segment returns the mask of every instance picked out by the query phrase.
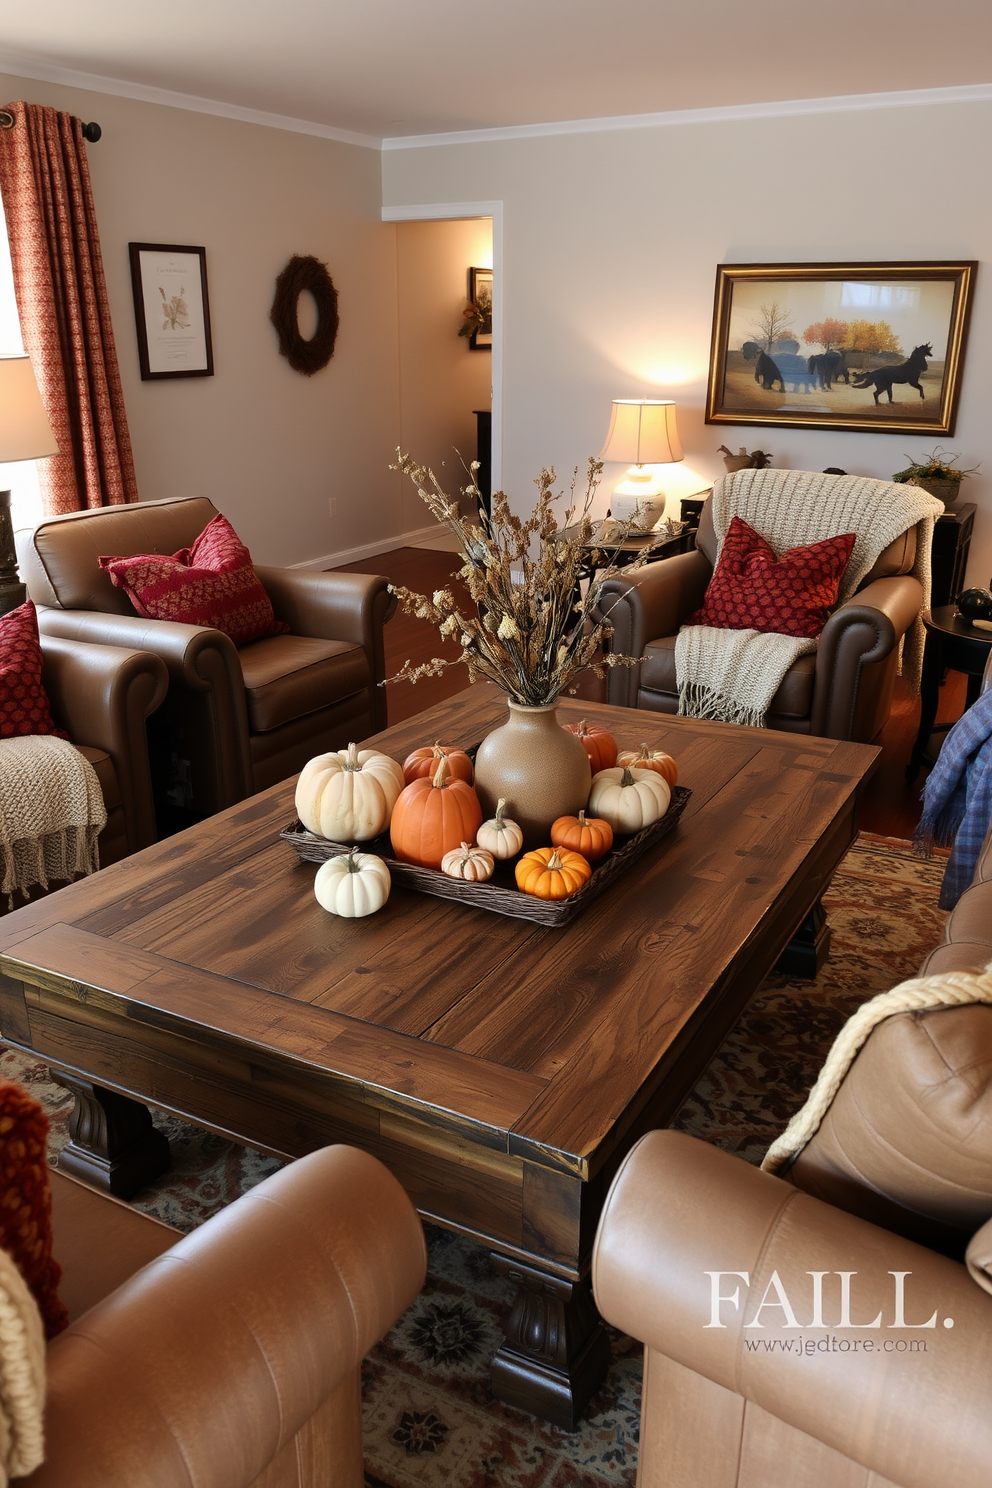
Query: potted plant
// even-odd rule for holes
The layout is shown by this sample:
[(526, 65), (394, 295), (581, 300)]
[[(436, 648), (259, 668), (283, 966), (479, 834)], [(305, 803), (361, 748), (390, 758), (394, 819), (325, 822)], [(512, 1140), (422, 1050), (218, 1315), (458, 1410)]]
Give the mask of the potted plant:
[(930, 456), (923, 456), (920, 461), (891, 476), (894, 482), (912, 484), (925, 490), (948, 506), (952, 505), (959, 495), (961, 481), (975, 470), (977, 466), (967, 470), (958, 469), (954, 462), (960, 457), (944, 451), (938, 446)]

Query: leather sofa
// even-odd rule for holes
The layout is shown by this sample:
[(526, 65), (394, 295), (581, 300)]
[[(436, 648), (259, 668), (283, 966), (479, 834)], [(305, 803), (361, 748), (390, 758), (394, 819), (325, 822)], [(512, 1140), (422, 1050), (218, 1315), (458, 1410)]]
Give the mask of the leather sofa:
[(169, 682), (164, 662), (157, 656), (116, 646), (95, 646), (42, 635), (43, 680), (56, 724), (64, 730), (96, 770), (109, 819), (98, 840), (101, 867), (114, 863), (157, 840), (146, 732), (146, 719), (162, 704)]
[(141, 618), (96, 561), (100, 555), (170, 554), (190, 545), (218, 511), (208, 499), (195, 497), (109, 507), (46, 519), (32, 532), (18, 534), (19, 564), (45, 635), (148, 650), (161, 657), (169, 670), (169, 691), (159, 721), (168, 734), (153, 741), (166, 781), (159, 797), (202, 818), (298, 772), (309, 758), (385, 728), (383, 627), (395, 604), (384, 578), (372, 575), (321, 573), (255, 566), (277, 615), (292, 631), (236, 647), (229, 637), (212, 628)]
[[(646, 1343), (639, 1482), (642, 1488), (984, 1488), (992, 1481), (992, 1149), (992, 1005), (971, 1005), (892, 1015), (875, 1027), (848, 1072), (819, 1130), (781, 1177), (772, 1176), (693, 1138), (671, 1131), (650, 1132), (629, 1154), (607, 1198), (594, 1251), (593, 1290), (604, 1318)], [(992, 957), (992, 832), (988, 834), (974, 879), (947, 921), (942, 942), (926, 957), (919, 974), (982, 970)], [(844, 1327), (840, 1273), (849, 1273), (851, 1327)], [(790, 1327), (773, 1274), (802, 1326)], [(816, 1273), (824, 1273), (819, 1327), (813, 1292)]]
[[(825, 625), (815, 654), (803, 656), (790, 668), (772, 700), (765, 727), (838, 739), (870, 743), (888, 719), (901, 639), (918, 614), (924, 598), (921, 585), (911, 574), (916, 555), (916, 531), (912, 528), (885, 549), (855, 596), (836, 608)], [(701, 605), (716, 562), (717, 542), (708, 498), (702, 508), (694, 550), (605, 581), (599, 611), (615, 627), (609, 650), (642, 659), (638, 666), (609, 668), (607, 698), (610, 704), (678, 713), (674, 642), (681, 624)]]
[(187, 1236), (59, 1173), (52, 1172), (54, 1252), (65, 1270), (59, 1292), (70, 1311), (71, 1325), (48, 1345), (45, 1462), (21, 1482), (32, 1488), (362, 1488), (360, 1363), (363, 1357), (420, 1291), (427, 1266), (423, 1234), (416, 1212), (400, 1185), (376, 1159), (354, 1148), (325, 1148), (287, 1166)]

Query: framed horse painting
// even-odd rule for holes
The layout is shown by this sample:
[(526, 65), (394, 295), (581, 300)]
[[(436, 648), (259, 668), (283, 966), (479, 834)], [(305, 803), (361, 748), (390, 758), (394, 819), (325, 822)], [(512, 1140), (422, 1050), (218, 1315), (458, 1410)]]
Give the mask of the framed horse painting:
[(706, 422), (882, 432), (953, 433), (977, 262), (927, 262), (720, 265), (717, 270)]

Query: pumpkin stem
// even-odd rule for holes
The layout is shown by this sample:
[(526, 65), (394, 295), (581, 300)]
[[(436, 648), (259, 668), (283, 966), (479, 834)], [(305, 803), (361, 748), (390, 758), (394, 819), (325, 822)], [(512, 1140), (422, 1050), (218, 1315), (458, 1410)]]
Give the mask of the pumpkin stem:
[(581, 737), (588, 733), (588, 727), (587, 720), (583, 719), (578, 723), (577, 734)]
[(551, 857), (548, 861), (545, 870), (555, 872), (560, 871), (563, 866), (559, 848), (556, 847)]
[(363, 870), (357, 860), (359, 850), (357, 846), (353, 846), (346, 858), (349, 873), (359, 873)]
[(359, 771), (361, 767), (358, 760), (358, 745), (353, 742), (348, 744), (346, 759), (343, 768), (347, 771), (352, 772)]
[(578, 813), (578, 821), (580, 825), (584, 827), (586, 824), (586, 818), (584, 809)]
[(447, 756), (442, 754), (439, 758), (437, 769), (433, 777), (432, 784), (434, 788), (440, 789), (445, 788), (447, 781), (447, 776), (450, 768)]
[(646, 742), (642, 742), (640, 746), (639, 758), (647, 759), (650, 758), (650, 750), (648, 745)]
[(493, 820), (493, 824), (497, 830), (502, 830), (504, 813), (506, 805), (506, 798), (498, 798), (495, 815)]
[(635, 785), (636, 783), (629, 767), (624, 766), (623, 773), (620, 782), (620, 787), (627, 787)]

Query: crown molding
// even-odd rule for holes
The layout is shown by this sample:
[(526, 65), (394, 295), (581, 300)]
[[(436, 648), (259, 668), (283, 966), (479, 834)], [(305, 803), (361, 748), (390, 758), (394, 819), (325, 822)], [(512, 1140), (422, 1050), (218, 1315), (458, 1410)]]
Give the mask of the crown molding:
[(0, 52), (0, 72), (19, 77), (65, 85), (99, 93), (206, 114), (312, 136), (376, 150), (381, 150), (381, 138), (323, 124), (119, 79), (34, 61), (23, 60)]
[(992, 101), (992, 83), (952, 87), (744, 104), (562, 121), (420, 135), (383, 138), (381, 149), (385, 151), (515, 140), (555, 136), (743, 121), (790, 116), (850, 112), (866, 110)]

